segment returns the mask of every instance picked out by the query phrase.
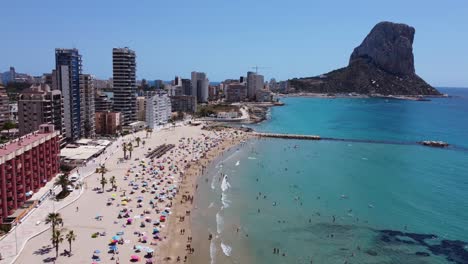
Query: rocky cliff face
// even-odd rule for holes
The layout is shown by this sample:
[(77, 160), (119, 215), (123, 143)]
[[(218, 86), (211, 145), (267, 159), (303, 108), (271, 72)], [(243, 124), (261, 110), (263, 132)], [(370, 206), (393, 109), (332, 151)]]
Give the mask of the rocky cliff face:
[(415, 74), (413, 51), (412, 46), (415, 32), (414, 28), (404, 24), (399, 24), (388, 22), (381, 22), (375, 26), (360, 45), (356, 47), (350, 57), (349, 65), (345, 68), (339, 69), (317, 77), (296, 79), (290, 80), (290, 85), (299, 91), (329, 93), (346, 93), (355, 92), (363, 94), (406, 95), (439, 95), (440, 93)]

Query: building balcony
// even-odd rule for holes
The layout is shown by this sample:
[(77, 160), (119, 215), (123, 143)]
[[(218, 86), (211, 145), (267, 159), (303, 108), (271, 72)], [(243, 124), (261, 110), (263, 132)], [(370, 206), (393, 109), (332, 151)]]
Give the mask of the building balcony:
[(13, 207), (14, 205), (13, 201), (8, 201), (7, 204), (8, 207)]
[(25, 194), (24, 196), (24, 192), (19, 192), (18, 194), (17, 192), (17, 197), (22, 199), (23, 197), (24, 199)]
[(12, 188), (12, 184), (13, 183), (9, 182), (6, 184), (6, 188), (8, 188), (8, 189)]
[(11, 180), (13, 178), (12, 175), (13, 174), (6, 174), (6, 178), (7, 180)]
[(24, 184), (17, 184), (17, 190), (22, 190), (24, 186), (22, 185)]

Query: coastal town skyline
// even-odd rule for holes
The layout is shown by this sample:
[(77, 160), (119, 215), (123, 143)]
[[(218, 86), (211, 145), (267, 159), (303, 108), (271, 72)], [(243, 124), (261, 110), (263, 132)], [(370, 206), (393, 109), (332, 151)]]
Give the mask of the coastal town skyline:
[[(423, 8), (416, 2), (406, 3), (404, 10), (399, 9), (403, 2), (392, 3), (385, 6), (362, 0), (357, 6), (342, 2), (337, 8), (328, 3), (307, 3), (303, 1), (288, 3), (230, 3), (221, 5), (211, 1), (202, 1), (197, 8), (192, 2), (180, 6), (169, 3), (153, 3), (145, 2), (133, 7), (115, 5), (110, 8), (103, 3), (82, 2), (73, 8), (86, 12), (67, 13), (59, 4), (41, 5), (31, 1), (25, 6), (12, 2), (4, 3), (5, 20), (13, 22), (4, 30), (9, 39), (0, 44), (0, 71), (6, 71), (12, 65), (20, 72), (39, 75), (50, 70), (54, 66), (53, 56), (55, 48), (78, 48), (86, 63), (83, 70), (103, 80), (112, 76), (112, 48), (128, 46), (137, 52), (137, 78), (170, 80), (176, 75), (184, 76), (192, 71), (208, 72), (211, 81), (218, 81), (243, 75), (257, 65), (264, 68), (260, 70), (267, 80), (272, 77), (282, 80), (298, 77), (316, 76), (347, 65), (351, 51), (360, 43), (370, 27), (378, 22), (387, 20), (410, 24), (416, 28), (415, 55), (416, 72), (434, 86), (468, 86), (468, 81), (463, 73), (468, 67), (467, 53), (463, 52), (468, 41), (458, 35), (467, 22), (463, 14), (467, 11), (467, 4), (453, 2), (442, 5), (424, 2)], [(131, 23), (125, 22), (128, 12), (138, 14)], [(38, 20), (37, 27), (23, 27)], [(42, 41), (24, 41), (25, 34), (30, 39), (39, 39)], [(333, 22), (324, 23), (326, 17), (333, 17)], [(15, 17), (23, 17), (20, 24)], [(296, 15), (287, 15), (283, 9)], [(431, 19), (437, 15), (441, 19)], [(25, 56), (15, 56), (20, 52)], [(189, 12), (193, 9), (201, 12)]]

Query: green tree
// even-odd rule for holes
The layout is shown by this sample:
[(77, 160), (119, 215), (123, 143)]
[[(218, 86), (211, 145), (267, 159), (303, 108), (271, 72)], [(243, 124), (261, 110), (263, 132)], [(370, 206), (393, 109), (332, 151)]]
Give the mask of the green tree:
[(101, 178), (100, 184), (102, 185), (102, 192), (104, 192), (105, 185), (108, 183), (106, 178), (102, 177), (104, 178)]
[(116, 184), (116, 180), (115, 176), (111, 176), (110, 181), (109, 179), (109, 183), (113, 186), (112, 187), (115, 191), (117, 188)]
[(16, 124), (10, 121), (6, 121), (3, 126), (2, 128), (3, 130), (7, 130), (8, 132), (8, 134), (10, 134), (10, 130), (16, 128)]
[(61, 186), (62, 190), (61, 192), (66, 193), (68, 193), (67, 186), (70, 185), (70, 181), (68, 177), (68, 174), (61, 174), (61, 176), (60, 174), (56, 180), (55, 179), (54, 186)]
[(124, 151), (124, 159), (128, 158), (127, 157), (126, 153), (127, 151), (127, 144), (124, 142), (122, 145), (123, 153)]
[(127, 151), (128, 149), (130, 156), (130, 160), (132, 157), (133, 145), (130, 143), (128, 143), (127, 147)]
[(101, 164), (99, 168), (97, 168), (96, 172), (101, 174), (101, 179), (103, 179), (105, 174), (109, 171), (105, 166), (104, 164)]
[(66, 234), (66, 240), (68, 241), (69, 245), (69, 250), (71, 254), (72, 248), (72, 243), (77, 237), (77, 235), (73, 232), (75, 231), (71, 230)]
[(139, 147), (141, 139), (140, 137), (137, 137), (135, 140), (137, 144), (137, 147)]
[(55, 230), (52, 235), (51, 242), (52, 240), (52, 244), (55, 248), (56, 252), (56, 259), (58, 256), (59, 244), (63, 242), (64, 239), (61, 230)]
[(52, 229), (52, 233), (55, 233), (56, 226), (59, 224), (63, 223), (63, 220), (60, 214), (61, 213), (57, 213), (53, 212), (55, 213), (49, 213), (46, 218), (45, 221), (46, 224), (49, 224), (50, 222)]

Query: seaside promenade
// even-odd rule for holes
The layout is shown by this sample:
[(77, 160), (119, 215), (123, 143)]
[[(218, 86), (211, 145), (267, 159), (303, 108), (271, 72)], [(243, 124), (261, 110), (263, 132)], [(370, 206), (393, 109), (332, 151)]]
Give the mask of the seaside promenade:
[[(0, 260), (0, 264), (5, 264), (14, 263), (16, 259), (30, 239), (41, 234), (50, 228), (50, 225), (45, 225), (44, 220), (49, 213), (56, 211), (61, 212), (59, 211), (75, 202), (82, 194), (84, 190), (83, 187), (72, 192), (64, 200), (56, 201), (49, 196), (36, 208), (35, 208), (24, 217), (19, 224), (8, 233), (0, 239), (0, 252), (2, 255), (3, 260)], [(100, 156), (89, 162), (84, 166), (79, 167), (73, 170), (70, 175), (77, 173), (81, 180), (93, 174), (98, 166), (112, 155), (124, 139), (123, 138), (119, 138), (110, 145)], [(38, 200), (52, 190), (54, 194), (58, 194), (62, 188), (53, 186), (55, 179), (55, 177), (36, 193), (32, 197), (33, 200)]]
[[(14, 263), (91, 263), (94, 259), (93, 252), (100, 252), (99, 256), (104, 263), (126, 263), (135, 256), (145, 263), (146, 253), (151, 251), (152, 261), (159, 263), (168, 257), (174, 262), (178, 258), (190, 258), (185, 247), (188, 236), (191, 236), (189, 217), (186, 212), (191, 210), (191, 202), (184, 201), (184, 196), (193, 195), (196, 189), (196, 181), (209, 159), (217, 156), (226, 148), (243, 140), (243, 133), (230, 129), (219, 131), (204, 130), (199, 126), (171, 126), (146, 136), (144, 132), (139, 132), (114, 143), (102, 160), (109, 172), (104, 176), (108, 179), (114, 175), (116, 180), (116, 190), (111, 190), (108, 183), (103, 193), (100, 182), (101, 174), (93, 173), (101, 158), (96, 159), (96, 164), (89, 167), (90, 176), (84, 179), (84, 187), (81, 191), (82, 195), (70, 205), (58, 210), (64, 222), (62, 229), (66, 232), (73, 230), (77, 236), (73, 244), (70, 257), (61, 253), (69, 248), (68, 242), (64, 241), (59, 248), (59, 257), (55, 260), (55, 249), (51, 246), (49, 226), (42, 223), (50, 207), (43, 216), (39, 216), (31, 222), (33, 228), (35, 222), (41, 220), (41, 230), (37, 229), (36, 236), (29, 240)], [(161, 145), (176, 145), (160, 158), (152, 161), (144, 157)], [(145, 143), (135, 144), (131, 156), (127, 151), (128, 159), (122, 161), (123, 151), (120, 145), (124, 142), (135, 142), (134, 137), (140, 137)], [(114, 255), (107, 250), (110, 238), (121, 232), (121, 240), (117, 245), (119, 254)], [(135, 224), (128, 224), (129, 219), (117, 217), (122, 214), (122, 209), (126, 211)], [(1, 263), (12, 263), (14, 257), (9, 255), (9, 260)], [(154, 226), (157, 221), (158, 234), (154, 234)], [(14, 255), (16, 248), (12, 248), (9, 254)], [(168, 217), (167, 221), (161, 221), (163, 216)], [(175, 199), (173, 208), (170, 199)], [(188, 231), (181, 235), (182, 229)], [(140, 242), (147, 237), (147, 242)], [(100, 235), (92, 237), (96, 232)], [(185, 170), (186, 165), (191, 165)]]

